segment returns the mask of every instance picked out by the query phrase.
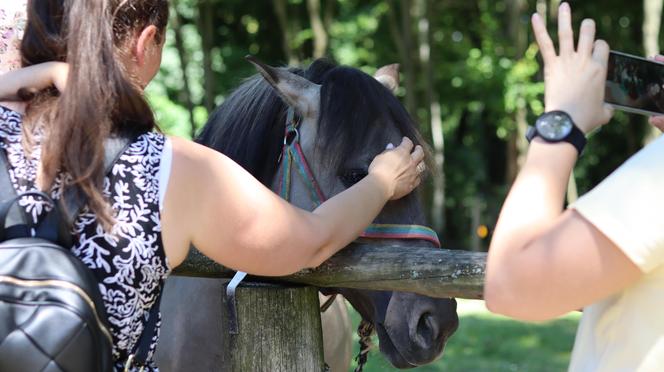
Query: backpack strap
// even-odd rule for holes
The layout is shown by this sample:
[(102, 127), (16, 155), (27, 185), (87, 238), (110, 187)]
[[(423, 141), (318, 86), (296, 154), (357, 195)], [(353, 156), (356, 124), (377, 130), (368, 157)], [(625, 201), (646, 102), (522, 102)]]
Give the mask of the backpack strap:
[[(85, 194), (76, 187), (70, 187), (63, 192), (64, 212), (63, 220), (59, 227), (61, 243), (64, 246), (69, 247), (73, 245), (73, 238), (70, 233), (77, 217), (87, 201)], [(106, 140), (104, 146), (105, 151), (104, 158), (104, 174), (109, 176), (114, 165), (120, 157), (134, 141), (137, 137), (127, 136), (119, 136), (117, 137), (111, 137)]]
[(139, 339), (134, 347), (134, 351), (128, 358), (126, 362), (124, 371), (131, 371), (132, 367), (136, 366), (141, 368), (138, 370), (142, 370), (146, 365), (149, 355), (153, 339), (157, 335), (159, 316), (160, 304), (163, 291), (163, 287), (157, 297), (150, 310), (146, 324)]
[[(104, 175), (110, 175), (113, 167), (116, 162), (134, 140), (136, 138), (130, 137), (111, 137), (106, 140), (104, 146), (105, 150), (104, 159)], [(85, 195), (77, 188), (71, 187), (66, 190), (64, 196), (66, 220), (68, 226), (73, 226), (75, 220), (87, 201)]]
[[(0, 203), (4, 204), (17, 197), (17, 193), (12, 184), (9, 171), (10, 169), (7, 157), (6, 152), (0, 149)], [(5, 225), (0, 226), (0, 230), (3, 230), (20, 226), (27, 228), (25, 224), (25, 217), (22, 210), (19, 206), (14, 206), (9, 210), (5, 222), (4, 220)]]
[[(0, 204), (8, 203), (5, 220), (0, 222), (5, 224), (0, 226), (0, 241), (11, 238), (34, 236), (38, 236), (58, 243), (64, 247), (72, 247), (73, 239), (70, 232), (76, 218), (87, 201), (85, 196), (77, 187), (70, 187), (64, 191), (64, 215), (56, 208), (50, 213), (45, 218), (38, 226), (32, 226), (23, 209), (19, 207), (15, 201), (19, 196), (13, 186), (9, 172), (10, 168), (6, 153), (0, 149)], [(108, 138), (105, 142), (104, 171), (106, 175), (110, 174), (114, 164), (136, 138), (132, 136), (120, 136)]]

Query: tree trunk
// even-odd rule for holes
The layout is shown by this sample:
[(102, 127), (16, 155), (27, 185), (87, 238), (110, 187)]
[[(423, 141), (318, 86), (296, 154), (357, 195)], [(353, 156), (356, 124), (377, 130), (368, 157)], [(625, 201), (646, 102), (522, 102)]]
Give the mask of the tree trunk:
[(560, 0), (550, 0), (550, 4), (549, 8), (550, 10), (549, 14), (550, 20), (554, 21), (558, 21), (557, 20), (558, 9), (560, 5)]
[(294, 52), (292, 45), (293, 36), (288, 18), (287, 7), (287, 0), (273, 0), (273, 7), (279, 24), (282, 31), (282, 49), (287, 59), (289, 65), (297, 65), (299, 62)]
[[(405, 100), (405, 106), (409, 113), (414, 116), (416, 115), (415, 99), (416, 95), (415, 88), (415, 80), (416, 80), (413, 63), (412, 52), (412, 41), (411, 0), (403, 0), (398, 2), (394, 0), (390, 2), (390, 10), (388, 13), (388, 20), (390, 24), (390, 31), (399, 52), (400, 58), (399, 62), (403, 68), (404, 86), (406, 91)], [(400, 8), (401, 16), (400, 22), (396, 17), (397, 8)]]
[[(527, 127), (527, 114), (526, 107), (517, 107), (514, 117), (516, 128), (508, 142), (507, 159), (507, 179), (510, 184), (513, 181), (524, 162), (528, 147), (528, 143), (525, 138), (525, 134)], [(527, 28), (520, 23), (521, 17), (526, 5), (525, 0), (510, 0), (507, 2), (508, 22), (508, 34), (512, 45), (514, 45), (514, 58), (518, 60), (522, 57), (527, 47)]]
[(431, 217), (432, 227), (437, 231), (444, 231), (444, 189), (445, 185), (444, 166), (444, 141), (441, 111), (441, 107), (435, 92), (432, 55), (433, 57), (431, 38), (432, 33), (431, 24), (431, 18), (434, 13), (434, 2), (430, 0), (417, 0), (415, 6), (418, 23), (419, 58), (423, 73), (422, 82), (426, 89), (427, 122), (429, 123), (432, 138), (435, 168), (434, 172)]
[(307, 372), (324, 370), (322, 330), (321, 326), (318, 295), (317, 288), (292, 285), (288, 286), (254, 283), (243, 283), (237, 288), (236, 297), (238, 328), (238, 334), (228, 334), (228, 299), (223, 295), (222, 311), (223, 339), (222, 351), (224, 356), (225, 365), (219, 366), (219, 371), (298, 371)]
[(416, 116), (416, 97), (415, 84), (416, 78), (414, 68), (411, 57), (413, 55), (412, 50), (412, 40), (414, 39), (412, 35), (412, 20), (411, 16), (412, 0), (402, 0), (400, 2), (402, 10), (401, 11), (401, 21), (402, 31), (401, 33), (403, 40), (405, 50), (408, 57), (408, 62), (405, 62), (405, 79), (406, 95), (405, 100), (407, 109), (412, 115)]
[(212, 59), (211, 55), (214, 44), (214, 31), (213, 18), (215, 7), (210, 0), (200, 0), (198, 8), (199, 14), (197, 24), (202, 43), (204, 83), (204, 104), (209, 114), (215, 107), (214, 99), (215, 95), (215, 81), (214, 72), (212, 68)]
[(545, 20), (547, 19), (547, 1), (545, 0), (537, 0), (536, 6), (536, 10), (539, 15)]
[[(646, 56), (653, 56), (660, 53), (659, 42), (659, 37), (661, 25), (662, 9), (663, 0), (644, 0), (643, 6), (644, 14), (644, 19), (642, 27), (644, 51)], [(660, 135), (660, 131), (654, 127), (649, 127), (649, 130), (644, 139), (644, 145), (652, 141)]]
[(324, 19), (323, 17), (324, 26), (325, 30), (330, 30), (332, 25), (332, 23), (334, 16), (334, 12), (335, 8), (336, 0), (328, 0), (325, 4)]
[(182, 94), (189, 114), (191, 129), (190, 134), (193, 139), (195, 136), (196, 127), (194, 113), (194, 105), (191, 98), (191, 90), (187, 70), (188, 64), (187, 53), (184, 47), (181, 25), (182, 24), (180, 15), (177, 11), (177, 7), (175, 5), (173, 12), (172, 10), (171, 22), (175, 35), (175, 45), (178, 53), (183, 81), (184, 88)]
[(324, 26), (322, 19), (321, 20), (320, 0), (307, 0), (307, 6), (310, 22), (314, 37), (314, 46), (313, 57), (317, 59), (325, 56), (327, 50), (328, 40), (328, 35)]

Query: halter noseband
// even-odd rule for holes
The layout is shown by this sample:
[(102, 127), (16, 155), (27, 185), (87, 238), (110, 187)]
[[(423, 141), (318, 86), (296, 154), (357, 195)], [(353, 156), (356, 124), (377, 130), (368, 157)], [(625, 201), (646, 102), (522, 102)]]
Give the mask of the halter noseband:
[[(308, 163), (300, 145), (299, 130), (299, 122), (295, 118), (294, 109), (288, 108), (287, 120), (282, 152), (280, 158), (280, 168), (279, 195), (284, 199), (290, 202), (292, 171), (293, 165), (307, 187), (309, 198), (315, 208), (327, 200), (314, 175)], [(360, 236), (360, 238), (381, 239), (407, 239), (426, 240), (441, 248), (441, 245), (436, 232), (430, 228), (425, 226), (408, 224), (374, 224), (370, 225)]]

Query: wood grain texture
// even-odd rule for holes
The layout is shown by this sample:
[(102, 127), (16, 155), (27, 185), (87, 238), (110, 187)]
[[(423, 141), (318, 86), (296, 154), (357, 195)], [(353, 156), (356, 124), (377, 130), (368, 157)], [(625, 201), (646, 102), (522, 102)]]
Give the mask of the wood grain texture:
[(219, 371), (241, 371), (272, 372), (289, 371), (297, 372), (324, 371), (324, 364), (322, 335), (317, 288), (294, 285), (286, 286), (250, 283), (239, 286), (236, 293), (239, 328), (239, 335), (228, 335), (228, 316), (226, 297), (222, 296), (223, 343), (222, 350), (224, 362)]
[[(331, 258), (318, 268), (305, 270), (289, 276), (277, 278), (261, 278), (261, 280), (301, 283), (318, 287), (335, 287), (412, 292), (438, 298), (454, 297), (458, 298), (481, 299), (485, 269), (486, 253), (418, 247), (380, 246), (354, 243)], [(210, 260), (195, 249), (192, 249), (186, 261), (174, 271), (177, 275), (214, 277), (231, 277), (235, 272)]]

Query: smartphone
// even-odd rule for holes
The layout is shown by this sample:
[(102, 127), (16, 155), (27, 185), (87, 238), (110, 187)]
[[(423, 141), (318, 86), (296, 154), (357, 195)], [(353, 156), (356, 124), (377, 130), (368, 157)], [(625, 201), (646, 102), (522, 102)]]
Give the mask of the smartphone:
[(618, 109), (630, 112), (649, 116), (658, 115), (664, 115), (664, 64), (639, 57), (611, 50), (609, 57), (606, 86), (605, 101)]

